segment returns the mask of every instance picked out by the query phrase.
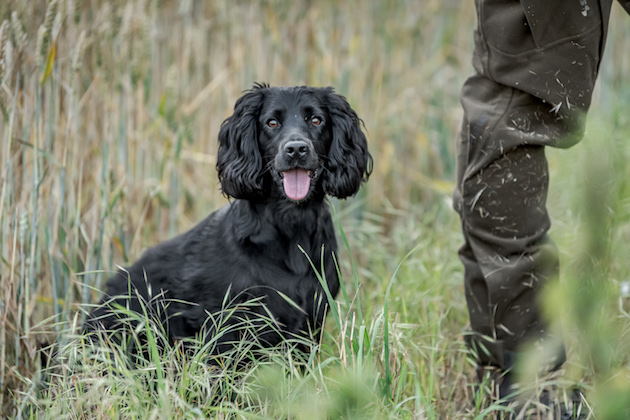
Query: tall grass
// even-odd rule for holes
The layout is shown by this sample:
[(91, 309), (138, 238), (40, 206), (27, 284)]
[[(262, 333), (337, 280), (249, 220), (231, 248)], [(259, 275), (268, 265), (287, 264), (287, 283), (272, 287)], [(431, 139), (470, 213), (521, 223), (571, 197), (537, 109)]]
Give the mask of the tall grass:
[[(455, 142), (461, 115), (458, 99), (460, 86), (469, 73), (474, 13), (471, 1), (249, 1), (92, 0), (14, 1), (0, 2), (0, 404), (5, 415), (100, 417), (148, 417), (361, 418), (483, 418), (482, 408), (469, 407), (473, 371), (459, 335), (467, 321), (457, 250), (460, 240), (457, 222), (449, 206)], [(147, 247), (186, 229), (223, 203), (215, 172), (216, 134), (242, 91), (258, 81), (279, 85), (332, 85), (346, 97), (364, 121), (376, 165), (370, 181), (354, 200), (334, 203), (340, 226), (340, 242), (348, 244), (337, 258), (346, 288), (331, 311), (323, 336), (305, 361), (281, 350), (245, 372), (217, 371), (199, 360), (207, 355), (201, 346), (187, 359), (175, 347), (136, 370), (103, 355), (88, 359), (74, 335), (88, 304), (98, 299), (98, 290), (115, 267), (132, 261)], [(630, 132), (627, 116), (630, 34), (620, 8), (616, 6), (597, 92), (587, 139), (573, 150), (551, 153), (553, 232), (559, 243), (567, 273), (549, 295), (571, 348), (565, 381), (583, 386), (601, 418), (615, 418), (627, 405), (629, 375), (627, 367), (628, 295), (628, 170), (624, 165)], [(63, 351), (49, 389), (42, 392), (37, 351), (41, 343), (56, 341)], [(587, 171), (580, 161), (598, 161), (608, 155), (605, 166)], [(605, 137), (597, 149), (588, 148), (599, 136)]]

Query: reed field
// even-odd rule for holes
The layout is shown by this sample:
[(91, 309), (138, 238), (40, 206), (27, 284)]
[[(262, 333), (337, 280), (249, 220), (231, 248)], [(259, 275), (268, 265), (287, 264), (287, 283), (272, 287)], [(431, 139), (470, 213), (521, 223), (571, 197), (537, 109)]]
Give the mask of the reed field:
[[(2, 0), (0, 12), (0, 418), (363, 419), (486, 419), (501, 409), (471, 398), (476, 373), (461, 336), (468, 322), (458, 250), (461, 240), (458, 217), (451, 208), (456, 140), (462, 115), (458, 90), (471, 72), (472, 32), (475, 25), (474, 2), (463, 0), (338, 1), (220, 0)], [(268, 358), (238, 370), (236, 362), (221, 369), (205, 362), (208, 350), (200, 343), (187, 355), (177, 346), (158, 349), (160, 327), (145, 323), (154, 336), (147, 360), (132, 368), (114, 353), (88, 351), (78, 332), (88, 310), (98, 301), (104, 281), (119, 267), (135, 261), (144, 249), (186, 230), (227, 201), (221, 193), (215, 169), (218, 131), (239, 96), (256, 82), (284, 85), (335, 86), (362, 118), (375, 165), (369, 181), (353, 199), (331, 201), (338, 224), (339, 262), (344, 288), (331, 307), (323, 334), (307, 356), (292, 355), (289, 345), (270, 352)], [(584, 408), (591, 419), (630, 419), (630, 164), (630, 17), (615, 4), (605, 54), (584, 141), (569, 150), (548, 150), (551, 172), (549, 206), (553, 222), (552, 234), (561, 252), (562, 274), (545, 292), (545, 309), (567, 343), (568, 361), (560, 375), (551, 379), (560, 394), (577, 386), (588, 398)], [(56, 349), (47, 366), (39, 351), (52, 343)], [(234, 357), (247, 352), (246, 342)]]

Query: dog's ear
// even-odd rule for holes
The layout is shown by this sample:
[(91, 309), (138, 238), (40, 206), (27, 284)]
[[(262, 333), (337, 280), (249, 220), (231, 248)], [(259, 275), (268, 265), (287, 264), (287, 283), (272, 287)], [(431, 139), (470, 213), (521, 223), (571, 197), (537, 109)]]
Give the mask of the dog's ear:
[(219, 132), (219, 145), (217, 159), (217, 170), (223, 193), (227, 196), (239, 199), (249, 199), (259, 195), (263, 190), (263, 175), (264, 165), (258, 142), (258, 120), (264, 99), (264, 85), (256, 85), (253, 89), (249, 90), (241, 97), (236, 102), (233, 115), (224, 121)]
[(372, 157), (368, 151), (367, 140), (361, 129), (362, 122), (343, 96), (334, 93), (332, 88), (322, 89), (324, 96), (324, 103), (327, 108), (332, 126), (332, 142), (325, 165), (328, 170), (324, 172), (323, 189), (327, 194), (340, 198), (345, 198), (357, 194), (362, 182), (366, 181), (371, 173), (373, 165)]

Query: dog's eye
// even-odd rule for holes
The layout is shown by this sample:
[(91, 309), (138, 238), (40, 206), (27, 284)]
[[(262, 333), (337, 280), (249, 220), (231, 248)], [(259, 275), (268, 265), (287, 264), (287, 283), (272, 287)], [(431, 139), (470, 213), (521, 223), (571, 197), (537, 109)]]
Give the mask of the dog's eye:
[(272, 119), (267, 122), (267, 125), (272, 128), (276, 128), (278, 125), (278, 124), (277, 120), (273, 119)]
[(312, 117), (311, 118), (311, 123), (314, 125), (320, 125), (322, 121), (320, 117), (314, 116)]

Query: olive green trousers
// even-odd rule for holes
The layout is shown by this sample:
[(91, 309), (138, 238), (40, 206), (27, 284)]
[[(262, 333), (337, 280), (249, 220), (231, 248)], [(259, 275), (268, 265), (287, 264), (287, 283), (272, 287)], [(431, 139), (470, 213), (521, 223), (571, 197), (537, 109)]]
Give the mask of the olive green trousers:
[[(548, 235), (550, 221), (546, 206), (549, 175), (544, 146), (570, 147), (583, 137), (585, 116), (589, 107), (605, 43), (612, 0), (523, 0), (519, 1), (476, 0), (478, 22), (474, 39), (473, 65), (476, 73), (465, 82), (461, 94), (464, 116), (457, 152), (457, 181), (454, 193), (454, 208), (460, 215), (464, 241), (459, 253), (465, 272), (465, 287), (471, 330), (466, 336), (467, 345), (475, 353), (479, 364), (509, 369), (526, 344), (548, 338), (550, 333), (538, 305), (540, 290), (548, 280), (559, 275), (559, 260), (556, 247)], [(565, 362), (564, 350), (560, 346), (556, 355), (548, 362), (555, 368)], [(630, 0), (622, 4), (629, 11)]]

